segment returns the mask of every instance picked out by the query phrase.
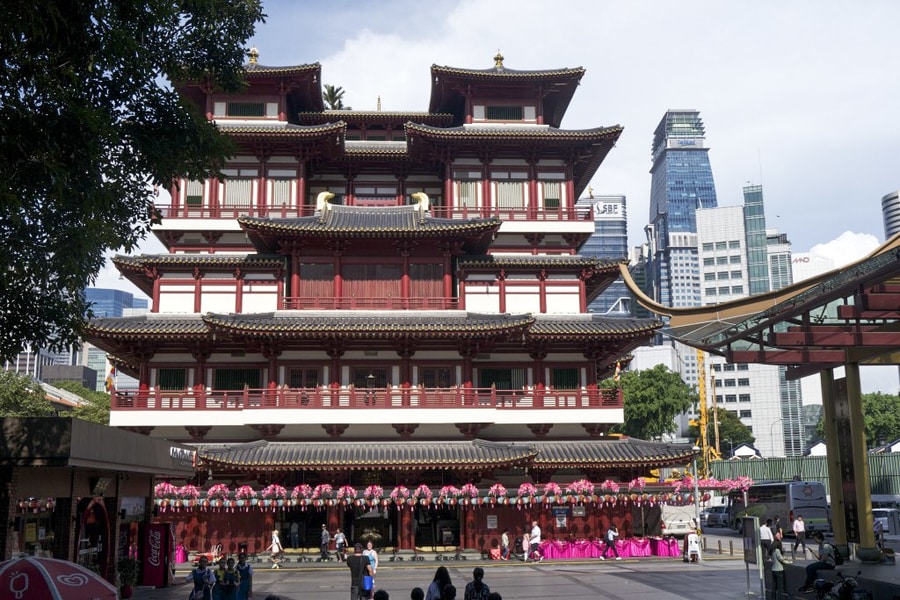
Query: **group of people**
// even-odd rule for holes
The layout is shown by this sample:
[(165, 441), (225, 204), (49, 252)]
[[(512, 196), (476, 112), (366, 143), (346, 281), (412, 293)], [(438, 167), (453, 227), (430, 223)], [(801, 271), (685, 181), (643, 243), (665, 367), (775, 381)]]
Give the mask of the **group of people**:
[[(802, 515), (797, 515), (792, 525), (792, 531), (796, 539), (792, 546), (790, 559), (786, 556), (784, 546), (782, 542), (783, 532), (778, 518), (768, 519), (760, 528), (760, 539), (764, 559), (771, 561), (772, 584), (771, 589), (772, 599), (776, 600), (787, 594), (785, 579), (785, 566), (792, 563), (798, 547), (802, 547), (803, 559), (807, 554), (806, 530)], [(820, 570), (834, 570), (837, 563), (837, 556), (835, 548), (830, 544), (826, 542), (822, 532), (814, 532), (813, 538), (817, 544), (817, 550), (809, 550), (815, 560), (805, 567), (805, 579), (798, 591), (802, 593), (814, 592), (813, 585)]]
[[(336, 550), (336, 559), (343, 563), (346, 559), (347, 538), (340, 528), (338, 528), (333, 538)], [(332, 539), (327, 527), (323, 522), (320, 537), (320, 561), (326, 561), (330, 560), (329, 549), (329, 545)]]
[(233, 558), (220, 558), (218, 568), (214, 570), (209, 567), (209, 559), (205, 556), (200, 557), (198, 564), (187, 576), (187, 582), (193, 584), (190, 600), (248, 600), (252, 595), (253, 568), (247, 561), (247, 554), (239, 554), (237, 564)]
[[(542, 532), (537, 520), (532, 521), (530, 533), (522, 536), (522, 543), (523, 559), (526, 563), (530, 560), (539, 562), (543, 561), (543, 552), (540, 546), (542, 538)], [(500, 558), (503, 560), (508, 560), (512, 552), (509, 535), (509, 530), (506, 528), (502, 531), (500, 544), (501, 546)]]
[[(436, 571), (434, 578), (425, 591), (417, 587), (412, 590), (410, 596), (410, 600), (457, 600), (457, 589), (453, 584), (448, 569), (442, 565)], [(465, 585), (462, 600), (503, 600), (498, 592), (492, 592), (487, 584), (483, 582), (484, 570), (480, 567), (475, 567), (473, 571), (473, 580)]]

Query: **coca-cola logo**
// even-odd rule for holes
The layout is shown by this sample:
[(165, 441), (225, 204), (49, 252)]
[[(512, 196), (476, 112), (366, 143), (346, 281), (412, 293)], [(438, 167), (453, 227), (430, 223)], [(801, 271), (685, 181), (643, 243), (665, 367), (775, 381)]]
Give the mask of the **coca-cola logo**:
[(162, 542), (162, 534), (161, 530), (150, 530), (148, 541), (150, 550), (148, 558), (149, 564), (154, 567), (160, 567), (162, 560), (162, 554), (161, 550)]

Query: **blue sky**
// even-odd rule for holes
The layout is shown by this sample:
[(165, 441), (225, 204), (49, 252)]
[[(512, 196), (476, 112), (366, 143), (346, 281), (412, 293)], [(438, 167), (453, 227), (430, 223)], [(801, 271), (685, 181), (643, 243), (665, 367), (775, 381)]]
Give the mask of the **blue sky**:
[[(323, 82), (345, 88), (345, 104), (361, 110), (375, 110), (379, 96), (383, 110), (427, 110), (430, 89), (428, 72), (432, 64), (486, 69), (499, 49), (509, 69), (535, 69), (583, 66), (587, 71), (563, 121), (564, 128), (578, 129), (621, 124), (625, 132), (591, 182), (595, 194), (627, 195), (630, 245), (641, 244), (648, 216), (652, 133), (667, 108), (698, 108), (706, 124), (707, 138), (720, 206), (741, 204), (744, 184), (763, 184), (768, 225), (788, 234), (796, 253), (816, 249), (846, 261), (860, 256), (885, 239), (879, 199), (900, 187), (900, 165), (897, 148), (900, 137), (900, 47), (895, 25), (900, 22), (900, 2), (872, 0), (854, 3), (825, 0), (735, 2), (723, 0), (629, 1), (446, 0), (265, 1), (266, 19), (251, 42), (260, 51), (260, 63), (268, 65), (322, 64)], [(107, 269), (97, 285), (129, 288)], [(162, 246), (150, 241), (144, 251), (159, 252)], [(891, 389), (897, 391), (896, 368)]]

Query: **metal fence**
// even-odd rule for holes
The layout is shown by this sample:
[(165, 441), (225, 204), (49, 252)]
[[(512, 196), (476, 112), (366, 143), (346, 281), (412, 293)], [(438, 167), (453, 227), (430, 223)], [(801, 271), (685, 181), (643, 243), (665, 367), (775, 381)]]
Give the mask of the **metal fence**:
[[(785, 481), (797, 478), (806, 481), (819, 481), (828, 486), (828, 477), (826, 457), (818, 456), (741, 460), (727, 460), (711, 462), (710, 469), (712, 477), (720, 480), (746, 476), (756, 481)], [(868, 460), (871, 494), (900, 495), (900, 452), (886, 454), (869, 454)]]

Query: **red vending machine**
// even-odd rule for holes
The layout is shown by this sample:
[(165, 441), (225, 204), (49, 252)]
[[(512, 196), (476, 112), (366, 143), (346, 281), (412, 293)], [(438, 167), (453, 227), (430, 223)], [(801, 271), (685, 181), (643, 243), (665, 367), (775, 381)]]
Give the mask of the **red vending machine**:
[(144, 534), (142, 558), (142, 576), (141, 585), (147, 586), (166, 587), (172, 582), (172, 572), (170, 567), (174, 558), (174, 532), (171, 524), (149, 524), (144, 529)]

